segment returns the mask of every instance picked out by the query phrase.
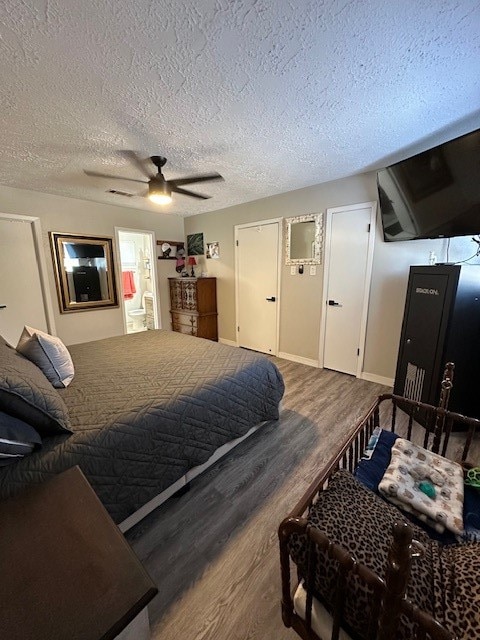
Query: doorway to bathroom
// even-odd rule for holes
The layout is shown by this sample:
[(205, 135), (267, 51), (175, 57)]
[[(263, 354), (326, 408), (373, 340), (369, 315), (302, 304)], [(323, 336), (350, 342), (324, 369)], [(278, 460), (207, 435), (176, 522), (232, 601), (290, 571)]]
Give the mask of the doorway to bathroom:
[(155, 249), (156, 245), (154, 233), (150, 231), (131, 229), (116, 228), (117, 242), (121, 267), (120, 280), (125, 333), (135, 333), (159, 328), (159, 312), (157, 300)]

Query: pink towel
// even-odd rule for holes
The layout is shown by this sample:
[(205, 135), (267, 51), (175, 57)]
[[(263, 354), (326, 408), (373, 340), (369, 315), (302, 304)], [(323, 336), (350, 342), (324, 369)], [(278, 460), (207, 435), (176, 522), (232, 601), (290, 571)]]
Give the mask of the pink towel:
[(122, 274), (122, 281), (123, 295), (125, 300), (129, 300), (133, 298), (136, 291), (134, 280), (134, 275), (132, 271), (123, 271)]

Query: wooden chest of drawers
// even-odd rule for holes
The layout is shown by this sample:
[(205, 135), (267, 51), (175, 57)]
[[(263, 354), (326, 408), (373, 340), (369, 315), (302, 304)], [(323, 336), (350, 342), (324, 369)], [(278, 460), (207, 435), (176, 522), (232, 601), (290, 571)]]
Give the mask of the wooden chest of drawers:
[(207, 277), (205, 278), (169, 278), (172, 326), (172, 330), (183, 333), (218, 341), (217, 315), (216, 292), (216, 278)]

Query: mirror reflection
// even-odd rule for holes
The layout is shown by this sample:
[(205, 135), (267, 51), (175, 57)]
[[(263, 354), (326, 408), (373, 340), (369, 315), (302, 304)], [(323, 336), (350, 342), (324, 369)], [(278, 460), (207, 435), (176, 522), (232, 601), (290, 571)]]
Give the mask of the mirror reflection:
[(322, 218), (321, 214), (311, 214), (313, 215), (299, 216), (286, 219), (286, 265), (303, 264), (321, 264), (322, 232)]
[(314, 221), (305, 221), (301, 222), (292, 223), (291, 230), (290, 257), (293, 259), (314, 259), (315, 224)]
[(88, 236), (76, 236), (51, 232), (50, 236), (55, 269), (56, 282), (61, 313), (107, 307), (118, 306), (114, 272), (112, 242), (111, 238)]

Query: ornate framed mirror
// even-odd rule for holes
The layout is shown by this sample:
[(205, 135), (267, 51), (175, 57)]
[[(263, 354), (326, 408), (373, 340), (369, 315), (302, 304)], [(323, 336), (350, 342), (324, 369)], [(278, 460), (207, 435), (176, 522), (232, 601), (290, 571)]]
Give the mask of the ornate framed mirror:
[(57, 291), (61, 313), (65, 313), (112, 307), (118, 306), (113, 255), (113, 239), (108, 237), (89, 236), (55, 232), (49, 232)]
[(323, 231), (322, 218), (322, 214), (311, 214), (309, 215), (298, 216), (285, 219), (285, 256), (287, 265), (306, 264), (322, 264), (322, 258)]

